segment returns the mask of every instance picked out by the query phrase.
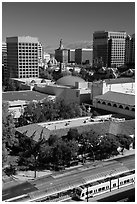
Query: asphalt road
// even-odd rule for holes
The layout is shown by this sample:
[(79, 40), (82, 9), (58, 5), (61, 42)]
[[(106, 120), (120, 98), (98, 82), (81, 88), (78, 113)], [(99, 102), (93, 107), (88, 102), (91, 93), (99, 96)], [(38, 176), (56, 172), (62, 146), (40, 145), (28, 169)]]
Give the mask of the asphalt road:
[(48, 176), (39, 178), (33, 181), (27, 182), (24, 183), (13, 187), (10, 187), (2, 191), (2, 199), (3, 201), (10, 198), (29, 193), (32, 197), (36, 197), (39, 195), (43, 194), (43, 195), (47, 192), (51, 192), (55, 190), (68, 188), (69, 185), (72, 190), (75, 186), (75, 184), (80, 184), (78, 183), (84, 182), (90, 179), (94, 179), (95, 177), (97, 178), (104, 174), (108, 174), (118, 168), (123, 168), (127, 169), (126, 166), (135, 166), (134, 161), (135, 163), (135, 155), (131, 155), (133, 156), (127, 156), (125, 160), (123, 157), (123, 163), (121, 158), (106, 162), (105, 162), (104, 166), (101, 166), (96, 168), (91, 165), (86, 165), (76, 169), (78, 170), (71, 171), (64, 172), (64, 176), (63, 174), (58, 176), (58, 174), (57, 173), (54, 179), (54, 175), (52, 176)]

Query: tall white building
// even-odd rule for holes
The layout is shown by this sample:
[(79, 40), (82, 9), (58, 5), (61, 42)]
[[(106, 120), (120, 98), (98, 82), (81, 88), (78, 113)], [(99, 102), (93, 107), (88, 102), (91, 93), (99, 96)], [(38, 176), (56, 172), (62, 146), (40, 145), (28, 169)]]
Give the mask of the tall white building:
[(8, 77), (11, 78), (22, 78), (39, 77), (38, 58), (38, 39), (33, 37), (28, 36), (24, 36), (22, 37), (8, 37), (6, 38), (7, 48), (7, 61)]
[(44, 52), (43, 56), (44, 60), (44, 63), (48, 63), (50, 59), (50, 54), (49, 54), (45, 52)]

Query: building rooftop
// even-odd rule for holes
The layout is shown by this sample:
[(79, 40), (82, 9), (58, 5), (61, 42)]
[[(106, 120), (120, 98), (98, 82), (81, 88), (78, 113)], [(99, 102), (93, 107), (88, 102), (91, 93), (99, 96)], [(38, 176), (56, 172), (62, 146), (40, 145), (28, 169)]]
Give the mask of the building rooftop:
[(44, 127), (37, 125), (39, 124), (30, 124), (32, 125), (28, 125), (17, 128), (16, 131), (20, 133), (20, 134), (24, 134), (28, 137), (32, 137), (34, 141), (38, 141), (41, 137), (41, 139), (45, 138), (47, 140), (49, 138), (50, 134), (50, 130), (46, 129), (48, 128), (42, 128)]
[(51, 82), (51, 80), (41, 78), (35, 77), (32, 77), (28, 78), (11, 78), (11, 80), (20, 82), (25, 83), (32, 83), (32, 80), (34, 83), (38, 83), (39, 84), (43, 81), (47, 82)]
[(39, 101), (44, 99), (48, 97), (49, 97), (49, 95), (34, 91), (11, 91), (7, 92), (3, 92), (2, 95), (2, 100), (5, 101), (16, 101), (20, 100), (21, 102), (21, 100), (26, 101), (32, 101), (34, 100)]
[(114, 79), (105, 79), (104, 81), (108, 84), (113, 84), (126, 83), (135, 83), (135, 79), (131, 78), (116, 78)]
[(25, 132), (28, 137), (31, 137), (35, 132), (34, 140), (38, 141), (40, 134), (42, 138), (48, 139), (51, 134), (54, 135), (61, 137), (66, 135), (70, 128), (75, 128), (77, 129), (79, 133), (88, 132), (90, 132), (94, 134), (103, 135), (108, 133), (116, 135), (119, 134), (134, 135), (135, 133), (135, 120), (115, 121), (96, 122), (92, 122), (90, 121), (90, 117), (85, 117), (81, 118), (69, 119), (60, 121), (56, 121), (41, 123), (33, 124), (17, 128), (16, 130), (22, 134)]
[(75, 86), (75, 82), (85, 82), (85, 80), (79, 77), (71, 76), (65, 76), (57, 80), (56, 84), (66, 86)]
[(113, 102), (122, 104), (134, 106), (135, 104), (135, 95), (122, 93), (110, 91), (106, 92), (105, 94), (96, 96), (97, 97), (93, 97), (96, 99), (100, 99)]

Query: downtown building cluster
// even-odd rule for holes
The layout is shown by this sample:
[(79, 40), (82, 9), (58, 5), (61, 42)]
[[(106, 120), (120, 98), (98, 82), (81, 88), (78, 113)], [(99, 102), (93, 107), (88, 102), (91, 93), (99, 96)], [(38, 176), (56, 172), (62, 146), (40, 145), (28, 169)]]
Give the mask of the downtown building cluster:
[(6, 42), (2, 46), (2, 54), (3, 72), (3, 76), (9, 78), (20, 78), (39, 77), (39, 66), (43, 67), (43, 62), (50, 63), (55, 60), (55, 64), (60, 63), (65, 66), (70, 63), (80, 65), (85, 64), (89, 64), (95, 67), (99, 64), (105, 67), (117, 68), (124, 65), (129, 64), (135, 65), (135, 35), (130, 36), (125, 33), (127, 32), (122, 31), (118, 32), (102, 31), (98, 31), (93, 33), (93, 48), (66, 49), (63, 45), (61, 39), (60, 43), (59, 48), (55, 50), (55, 57), (51, 59), (50, 54), (43, 52), (43, 48), (42, 43), (39, 42), (38, 38), (31, 37), (27, 36), (23, 37), (7, 37)]

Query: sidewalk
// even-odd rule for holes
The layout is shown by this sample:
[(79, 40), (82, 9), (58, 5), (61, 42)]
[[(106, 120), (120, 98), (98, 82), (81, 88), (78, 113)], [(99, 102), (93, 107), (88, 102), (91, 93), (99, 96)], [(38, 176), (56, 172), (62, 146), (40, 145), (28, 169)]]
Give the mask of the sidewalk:
[(127, 150), (126, 148), (123, 153), (123, 155), (121, 154), (118, 155), (110, 158), (108, 159), (103, 160), (106, 161), (107, 161), (119, 158), (131, 155), (135, 154), (135, 149)]
[[(114, 159), (120, 158), (126, 156), (135, 154), (135, 149), (131, 149), (133, 150), (124, 150), (124, 154), (123, 155), (121, 154), (118, 155), (102, 161), (88, 162), (87, 161), (84, 165), (80, 164), (76, 166), (70, 167), (65, 169), (65, 173), (63, 170), (62, 174), (66, 175), (71, 173), (75, 171), (80, 168), (83, 169), (81, 168), (85, 169), (91, 167), (89, 168), (94, 168), (98, 166), (102, 166), (102, 162), (105, 161), (110, 161)], [(10, 179), (9, 177), (9, 182), (6, 182), (6, 178), (4, 183), (4, 178), (3, 181), (4, 186), (5, 184), (10, 182), (12, 179), (12, 184), (15, 180), (15, 183), (21, 183), (25, 181), (33, 180), (35, 179), (34, 176), (34, 171), (21, 171), (17, 172), (17, 175), (13, 175)], [(36, 176), (37, 178), (50, 175), (54, 173), (53, 172), (49, 170), (45, 170), (43, 171), (38, 171), (36, 172)], [(57, 172), (53, 175), (58, 177), (58, 173), (59, 174), (62, 172)]]
[[(34, 180), (35, 179), (34, 176), (34, 171), (20, 171), (16, 174), (18, 175), (13, 175), (13, 177), (12, 175), (13, 179), (23, 181)], [(49, 170), (45, 170), (43, 171), (39, 171), (41, 172), (37, 171), (36, 174), (37, 179), (39, 177), (51, 175), (53, 173)]]

